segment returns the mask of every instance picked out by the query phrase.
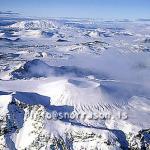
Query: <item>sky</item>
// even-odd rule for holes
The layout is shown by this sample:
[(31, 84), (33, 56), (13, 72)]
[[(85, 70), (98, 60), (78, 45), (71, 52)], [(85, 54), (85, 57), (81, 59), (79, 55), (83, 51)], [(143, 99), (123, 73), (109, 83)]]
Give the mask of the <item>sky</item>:
[(137, 19), (141, 18), (150, 19), (150, 0), (0, 0), (0, 11), (11, 11), (19, 13), (26, 16), (48, 17), (66, 17), (85, 18), (93, 18), (114, 19)]

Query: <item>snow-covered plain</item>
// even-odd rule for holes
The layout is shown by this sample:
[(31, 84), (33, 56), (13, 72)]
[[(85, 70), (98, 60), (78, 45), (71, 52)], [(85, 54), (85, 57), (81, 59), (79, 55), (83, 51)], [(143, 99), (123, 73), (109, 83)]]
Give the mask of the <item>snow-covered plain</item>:
[[(48, 150), (59, 149), (78, 150), (82, 149), (89, 150), (105, 150), (146, 149), (150, 149), (150, 66), (150, 22), (146, 21), (104, 21), (84, 19), (40, 19), (3, 16), (1, 13), (0, 20), (0, 150), (10, 149), (11, 150)], [(70, 115), (67, 118), (64, 114)]]

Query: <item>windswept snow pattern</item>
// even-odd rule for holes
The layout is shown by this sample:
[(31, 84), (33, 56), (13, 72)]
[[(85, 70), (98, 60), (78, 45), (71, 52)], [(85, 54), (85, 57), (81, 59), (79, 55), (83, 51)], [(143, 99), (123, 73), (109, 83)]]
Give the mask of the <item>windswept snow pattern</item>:
[[(57, 149), (70, 150), (112, 150), (143, 149), (150, 150), (150, 65), (150, 23), (146, 21), (104, 21), (84, 19), (44, 19), (24, 18), (0, 16), (0, 97), (0, 150), (53, 150)], [(78, 117), (73, 118), (71, 117), (58, 116), (60, 114), (73, 114)], [(51, 116), (54, 112), (58, 115), (54, 118)], [(97, 118), (97, 114), (101, 114), (101, 118)]]

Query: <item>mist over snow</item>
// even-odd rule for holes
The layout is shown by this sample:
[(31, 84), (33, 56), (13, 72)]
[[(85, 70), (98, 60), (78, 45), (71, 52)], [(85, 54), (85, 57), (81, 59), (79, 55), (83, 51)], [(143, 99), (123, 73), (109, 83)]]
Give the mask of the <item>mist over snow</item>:
[(105, 21), (86, 19), (80, 19), (74, 18), (70, 19), (64, 18), (56, 19), (49, 19), (22, 17), (11, 12), (0, 12), (0, 149), (21, 150), (25, 149), (32, 150), (65, 149), (72, 150), (89, 149), (87, 150), (99, 149), (104, 150), (149, 149), (150, 143), (150, 109), (150, 47), (150, 25), (148, 21), (143, 20), (131, 21), (127, 20)]

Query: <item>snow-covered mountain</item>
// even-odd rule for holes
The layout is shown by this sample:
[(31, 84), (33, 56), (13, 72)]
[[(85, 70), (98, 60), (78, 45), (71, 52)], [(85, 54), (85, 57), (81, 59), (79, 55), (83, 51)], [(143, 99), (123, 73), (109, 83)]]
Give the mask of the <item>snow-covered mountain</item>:
[(43, 19), (7, 18), (3, 18), (0, 22), (0, 150), (52, 150), (56, 149), (71, 150), (79, 150), (83, 149), (92, 150), (103, 150), (150, 149), (150, 109), (150, 87), (149, 83), (150, 79), (150, 44), (149, 40), (150, 36), (149, 24), (144, 22), (133, 22), (129, 21), (125, 22), (114, 21), (97, 21), (74, 19)]
[(11, 25), (10, 24), (10, 28), (27, 29), (44, 29), (57, 28), (57, 22), (49, 20), (29, 20), (31, 21), (25, 20), (27, 21), (20, 21)]

